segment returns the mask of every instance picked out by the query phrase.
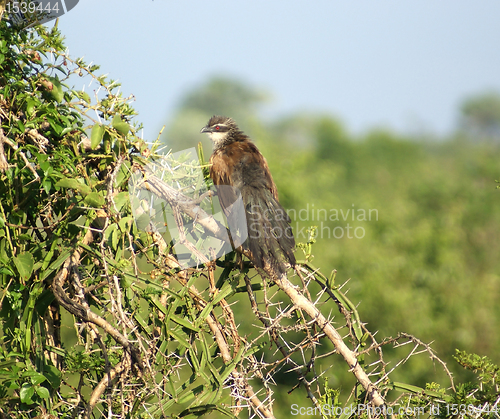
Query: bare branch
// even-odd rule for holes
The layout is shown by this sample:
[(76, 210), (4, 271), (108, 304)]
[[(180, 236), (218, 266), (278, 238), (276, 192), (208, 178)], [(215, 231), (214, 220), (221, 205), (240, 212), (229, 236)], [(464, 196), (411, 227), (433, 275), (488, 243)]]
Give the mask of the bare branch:
[(334, 345), (338, 352), (344, 359), (360, 384), (361, 384), (366, 391), (371, 402), (377, 407), (385, 405), (385, 401), (376, 387), (371, 381), (357, 360), (354, 352), (349, 349), (338, 332), (332, 325), (314, 305), (314, 304), (298, 291), (294, 285), (290, 282), (285, 274), (279, 275), (269, 264), (263, 268), (268, 275), (272, 277), (281, 290), (285, 292), (296, 306), (306, 312), (319, 326)]
[[(79, 303), (71, 299), (64, 290), (63, 286), (72, 268), (78, 266), (82, 249), (78, 247), (66, 261), (61, 269), (56, 275), (53, 281), (52, 288), (55, 296), (61, 306), (71, 313), (84, 321), (93, 323), (102, 328), (105, 332), (109, 334), (131, 354), (133, 360), (141, 370), (142, 368), (142, 362), (140, 353), (130, 341), (117, 330), (107, 321)], [(87, 245), (93, 241), (93, 234), (91, 230), (88, 230), (83, 239), (83, 243)]]

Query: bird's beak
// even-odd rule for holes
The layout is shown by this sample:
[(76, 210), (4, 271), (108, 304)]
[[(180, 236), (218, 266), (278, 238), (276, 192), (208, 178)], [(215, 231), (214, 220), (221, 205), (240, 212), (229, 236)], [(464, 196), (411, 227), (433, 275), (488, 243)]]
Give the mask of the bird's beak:
[(210, 127), (206, 126), (202, 128), (200, 132), (201, 133), (208, 133), (212, 131)]

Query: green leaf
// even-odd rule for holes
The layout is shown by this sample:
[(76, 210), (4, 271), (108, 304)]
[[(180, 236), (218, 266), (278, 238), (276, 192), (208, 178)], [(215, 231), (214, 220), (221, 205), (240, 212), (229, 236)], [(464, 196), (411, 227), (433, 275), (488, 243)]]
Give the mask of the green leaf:
[(91, 192), (91, 188), (87, 185), (80, 182), (76, 179), (70, 178), (65, 178), (58, 181), (55, 186), (58, 188), (63, 188), (74, 189), (80, 192), (83, 196), (87, 195)]
[(89, 95), (86, 92), (82, 91), (76, 91), (74, 92), (77, 97), (85, 101), (85, 102), (90, 104), (91, 100)]
[(66, 135), (66, 134), (71, 132), (74, 131), (74, 127), (72, 126), (68, 126), (62, 130), (60, 135), (62, 136)]
[(36, 392), (40, 398), (44, 399), (48, 399), (50, 396), (48, 389), (42, 386), (40, 386), (36, 388)]
[(31, 376), (31, 381), (34, 386), (35, 386), (45, 381), (46, 381), (46, 377), (39, 373), (37, 373)]
[(42, 86), (44, 99), (50, 101), (54, 101), (58, 103), (62, 101), (64, 97), (64, 93), (63, 88), (58, 78), (44, 75), (40, 80)]
[(118, 229), (114, 229), (111, 235), (111, 243), (112, 249), (118, 249), (118, 242), (121, 236), (120, 232)]
[(47, 194), (48, 194), (49, 196), (52, 185), (52, 182), (50, 178), (45, 178), (42, 182), (42, 186)]
[(189, 339), (187, 335), (181, 331), (178, 332), (172, 329), (168, 329), (168, 334), (172, 336), (179, 344), (189, 349), (192, 347), (189, 343)]
[(46, 175), (47, 171), (51, 168), (51, 162), (47, 161), (41, 161), (39, 162), (40, 168)]
[(121, 166), (116, 178), (116, 185), (119, 186), (121, 185), (129, 179), (131, 170), (130, 169), (130, 163), (126, 160)]
[(30, 385), (24, 384), (20, 391), (20, 396), (21, 402), (29, 405), (34, 403), (32, 399), (32, 397), (34, 394), (34, 388)]
[(100, 124), (95, 124), (92, 129), (91, 132), (91, 149), (93, 150), (97, 148), (97, 147), (101, 142), (102, 141), (105, 130), (104, 126)]
[(29, 253), (22, 253), (12, 259), (21, 277), (27, 280), (31, 275), (33, 271), (34, 261), (33, 256)]
[(25, 131), (25, 127), (21, 120), (18, 120), (17, 123), (18, 128), (21, 133), (24, 133)]
[(134, 221), (133, 217), (125, 217), (121, 219), (118, 224), (120, 229), (122, 232), (126, 232), (130, 230), (130, 228)]
[(112, 125), (120, 134), (125, 135), (129, 132), (130, 127), (128, 123), (124, 122), (119, 115), (115, 115), (112, 121)]
[(14, 276), (14, 272), (10, 269), (7, 267), (3, 267), (1, 268), (0, 269), (0, 274), (5, 274), (10, 276)]
[(63, 88), (59, 80), (60, 79), (54, 78), (56, 77), (47, 76), (47, 79), (52, 83), (53, 87), (51, 91), (49, 91), (49, 96), (57, 102), (59, 103), (63, 101), (64, 93)]
[(71, 250), (69, 249), (64, 249), (61, 253), (57, 260), (52, 263), (49, 267), (50, 270), (55, 270), (59, 268), (64, 263), (71, 253)]
[(119, 211), (121, 211), (124, 206), (129, 203), (130, 198), (129, 197), (129, 192), (119, 192), (114, 198), (115, 203), (118, 210)]
[(85, 197), (84, 202), (90, 206), (94, 208), (100, 208), (104, 205), (105, 201), (104, 197), (100, 194), (97, 192), (91, 192)]
[(63, 128), (61, 124), (61, 122), (58, 117), (48, 116), (47, 117), (47, 121), (49, 122), (50, 126), (56, 135), (61, 136)]
[(28, 98), (26, 101), (26, 112), (28, 116), (32, 116), (33, 114), (34, 108), (37, 103), (38, 102), (31, 98)]

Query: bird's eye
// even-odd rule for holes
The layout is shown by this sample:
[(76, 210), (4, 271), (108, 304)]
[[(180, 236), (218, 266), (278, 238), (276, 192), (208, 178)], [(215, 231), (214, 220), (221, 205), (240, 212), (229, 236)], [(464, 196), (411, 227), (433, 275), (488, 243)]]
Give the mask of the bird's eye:
[(216, 126), (215, 128), (216, 130), (220, 130), (220, 126)]

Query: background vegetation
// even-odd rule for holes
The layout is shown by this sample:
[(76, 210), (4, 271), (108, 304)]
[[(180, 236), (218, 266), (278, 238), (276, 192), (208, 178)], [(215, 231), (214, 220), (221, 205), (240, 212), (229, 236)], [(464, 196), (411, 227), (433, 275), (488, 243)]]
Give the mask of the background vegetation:
[[(245, 356), (246, 362), (223, 363), (208, 328), (199, 320), (208, 315), (204, 304), (212, 304), (221, 318), (229, 315), (227, 309), (210, 301), (212, 290), (203, 289), (203, 300), (186, 291), (190, 286), (207, 287), (210, 270), (183, 276), (155, 239), (135, 228), (127, 201), (127, 181), (133, 166), (143, 164), (153, 151), (135, 135), (140, 129), (128, 100), (117, 93), (118, 84), (97, 75), (98, 68), (66, 56), (58, 30), (17, 31), (2, 20), (0, 46), (1, 189), (0, 246), (1, 300), (0, 409), (4, 417), (78, 417), (84, 415), (126, 417), (166, 417), (166, 413), (193, 416), (215, 410), (214, 416), (230, 415), (231, 389), (221, 386), (237, 367), (258, 365), (254, 353), (263, 357), (275, 352), (270, 340), (260, 339)], [(293, 226), (299, 242), (307, 243), (309, 226), (318, 226), (309, 266), (316, 265), (329, 277), (332, 289), (340, 286), (357, 308), (351, 307), (377, 336), (379, 342), (406, 331), (431, 345), (454, 373), (457, 387), (443, 394), (450, 382), (438, 362), (429, 362), (429, 351), (411, 358), (392, 373), (386, 389), (405, 383), (414, 403), (429, 404), (429, 396), (450, 402), (498, 403), (499, 321), (499, 214), (494, 180), (498, 177), (500, 98), (493, 91), (475, 96), (463, 102), (456, 132), (445, 138), (414, 137), (376, 128), (362, 135), (353, 135), (332, 115), (299, 114), (266, 121), (258, 112), (269, 95), (236, 80), (217, 78), (187, 93), (162, 140), (175, 151), (199, 143), (199, 130), (213, 113), (232, 115), (255, 140), (267, 158), (285, 208), (292, 210)], [(311, 355), (315, 362), (313, 374), (324, 402), (340, 405), (346, 401), (354, 381), (339, 357)], [(258, 331), (241, 278), (229, 261), (215, 272), (226, 280), (218, 284), (233, 307), (240, 335), (249, 337)], [(286, 368), (276, 368), (272, 375), (276, 417), (287, 417), (291, 403), (310, 404), (303, 393), (291, 392), (297, 381)], [(73, 76), (92, 77), (97, 92), (94, 97), (71, 88)], [(414, 346), (400, 347), (384, 345), (385, 360), (395, 365)], [(321, 304), (322, 313), (335, 312), (341, 326), (344, 321), (331, 299)], [(139, 354), (150, 363), (146, 371), (139, 369)], [(253, 284), (258, 292), (263, 279), (252, 273)], [(334, 349), (325, 342), (317, 351), (323, 355)], [(348, 225), (357, 231), (361, 238), (348, 238)], [(292, 317), (288, 326), (302, 325), (300, 317)], [(352, 400), (364, 400), (360, 391), (355, 390)], [(318, 210), (325, 210), (329, 219), (317, 218)], [(298, 328), (292, 340), (308, 331)], [(354, 347), (364, 338), (351, 336)], [(70, 309), (77, 302), (77, 313)]]
[[(494, 92), (480, 93), (467, 98), (457, 111), (457, 130), (446, 137), (402, 134), (376, 127), (363, 134), (353, 135), (333, 116), (302, 113), (266, 122), (259, 116), (259, 108), (265, 106), (264, 98), (271, 96), (234, 79), (213, 79), (187, 95), (181, 102), (179, 114), (163, 139), (176, 148), (199, 140), (189, 127), (198, 128), (211, 113), (240, 114), (241, 125), (252, 136), (266, 157), (279, 188), (280, 199), (292, 215), (295, 234), (303, 239), (304, 227), (319, 226), (314, 263), (326, 272), (336, 269), (338, 284), (351, 279), (347, 286), (351, 300), (360, 302), (359, 310), (371, 330), (379, 330), (383, 336), (394, 335), (403, 330), (416, 335), (428, 342), (434, 341), (433, 348), (446, 360), (459, 376), (467, 373), (453, 367), (452, 357), (456, 348), (491, 356), (497, 363), (500, 325), (500, 308), (497, 302), (500, 295), (500, 236), (499, 194), (494, 180), (499, 178), (500, 138), (500, 94)], [(418, 362), (400, 373), (424, 383), (435, 374), (432, 365)], [(348, 223), (353, 237), (355, 228), (361, 239), (348, 237)], [(232, 91), (230, 104), (223, 92)], [(368, 220), (370, 208), (378, 211)], [(239, 101), (233, 100), (240, 91)]]
[[(401, 331), (409, 332), (432, 344), (438, 355), (446, 361), (458, 380), (471, 379), (470, 372), (460, 367), (454, 358), (455, 348), (491, 357), (496, 363), (500, 362), (498, 350), (500, 323), (499, 233), (500, 229), (499, 193), (496, 189), (500, 154), (500, 94), (496, 92), (481, 92), (465, 99), (457, 111), (456, 131), (446, 136), (400, 134), (385, 128), (374, 128), (363, 134), (351, 134), (337, 117), (330, 115), (315, 115), (306, 112), (266, 121), (258, 115), (270, 96), (238, 80), (214, 78), (188, 94), (180, 103), (179, 112), (162, 139), (170, 146), (178, 147), (199, 141), (191, 127), (202, 126), (206, 118), (213, 113), (240, 115), (241, 124), (256, 142), (266, 157), (279, 188), (280, 198), (292, 217), (295, 234), (303, 240), (306, 229), (313, 224), (318, 227), (313, 263), (325, 272), (335, 271), (338, 285), (348, 281), (345, 287), (351, 300), (359, 304), (358, 310), (370, 329), (378, 331), (381, 336), (395, 336)], [(443, 382), (445, 374), (422, 355), (413, 359), (393, 374), (399, 380), (423, 386), (430, 381)], [(220, 92), (232, 90), (231, 103)], [(239, 93), (241, 99), (234, 102), (234, 95)], [(341, 384), (334, 374), (332, 383)], [(353, 237), (356, 227), (358, 233), (362, 238)], [(376, 211), (369, 220), (369, 209)]]

